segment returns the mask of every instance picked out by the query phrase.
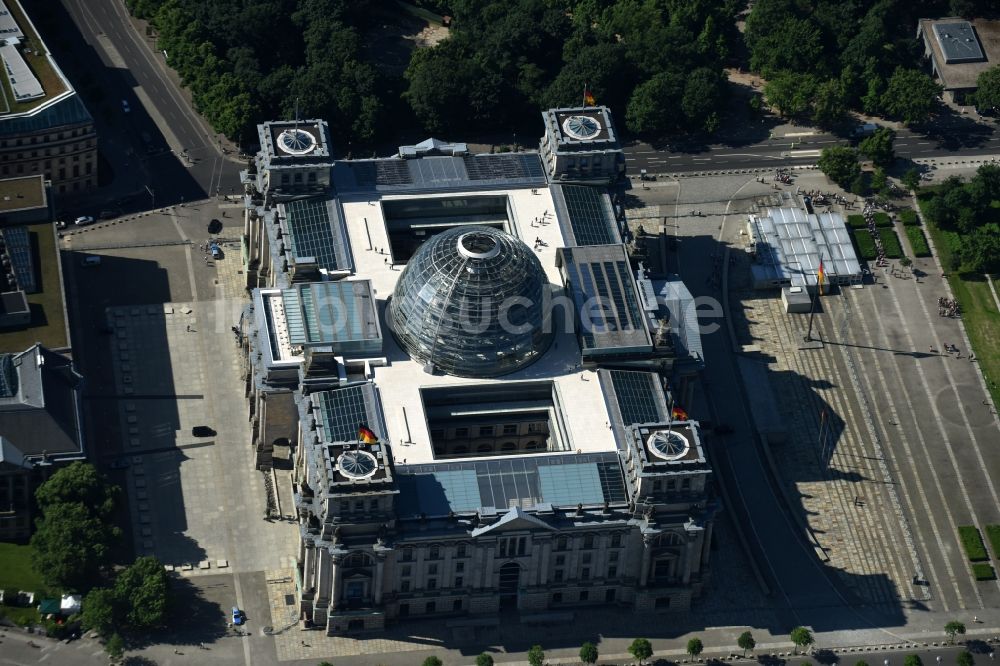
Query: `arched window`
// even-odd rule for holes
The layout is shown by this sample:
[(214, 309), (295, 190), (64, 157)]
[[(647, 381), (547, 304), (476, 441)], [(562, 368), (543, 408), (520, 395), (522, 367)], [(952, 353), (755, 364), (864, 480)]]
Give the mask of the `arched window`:
[(511, 451), (516, 449), (517, 447), (516, 443), (512, 442), (504, 442), (501, 447), (501, 451)]
[(355, 551), (346, 556), (342, 565), (347, 569), (361, 568), (371, 566), (372, 562), (371, 556), (366, 553)]
[(480, 444), (477, 448), (477, 453), (489, 453), (493, 451), (492, 445), (488, 444)]
[(525, 444), (525, 449), (528, 450), (533, 450), (538, 448), (538, 444), (536, 441), (533, 440), (529, 441)]

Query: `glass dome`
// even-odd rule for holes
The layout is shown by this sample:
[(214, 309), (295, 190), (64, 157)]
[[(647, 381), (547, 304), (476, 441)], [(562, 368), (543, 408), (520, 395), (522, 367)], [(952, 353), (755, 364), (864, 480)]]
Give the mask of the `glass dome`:
[(390, 325), (399, 343), (414, 359), (451, 375), (470, 377), (491, 377), (513, 372), (533, 362), (546, 350), (551, 339), (544, 299), (547, 280), (538, 258), (522, 241), (500, 230), (482, 226), (463, 226), (445, 231), (427, 240), (410, 259), (397, 284), (389, 308)]

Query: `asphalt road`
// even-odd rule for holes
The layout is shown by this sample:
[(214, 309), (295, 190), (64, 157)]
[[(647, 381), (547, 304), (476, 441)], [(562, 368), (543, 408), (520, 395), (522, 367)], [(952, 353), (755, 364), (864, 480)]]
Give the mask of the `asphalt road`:
[[(835, 134), (806, 127), (784, 126), (769, 128), (763, 125), (759, 128), (749, 128), (743, 133), (724, 142), (702, 145), (691, 144), (662, 146), (639, 143), (624, 148), (630, 174), (636, 174), (645, 168), (650, 174), (718, 170), (743, 169), (813, 164), (823, 148), (835, 145), (851, 145), (851, 141)], [(1000, 134), (994, 124), (985, 121), (980, 123), (961, 115), (944, 114), (932, 125), (917, 129), (899, 128), (894, 146), (897, 156), (905, 160), (1000, 154)]]
[[(73, 24), (65, 30), (76, 30), (64, 42), (65, 53), (57, 53), (57, 57), (74, 57), (74, 50), (91, 50), (98, 56), (102, 71), (94, 72), (113, 109), (113, 116), (99, 127), (102, 143), (125, 143), (124, 158), (113, 165), (119, 191), (143, 191), (148, 186), (155, 194), (153, 205), (158, 206), (233, 192), (239, 186), (238, 173), (243, 164), (222, 153), (221, 139), (193, 109), (186, 96), (164, 65), (162, 52), (153, 52), (153, 44), (135, 30), (122, 3), (114, 1), (63, 0), (62, 7)], [(130, 112), (121, 109), (121, 99), (129, 102)]]

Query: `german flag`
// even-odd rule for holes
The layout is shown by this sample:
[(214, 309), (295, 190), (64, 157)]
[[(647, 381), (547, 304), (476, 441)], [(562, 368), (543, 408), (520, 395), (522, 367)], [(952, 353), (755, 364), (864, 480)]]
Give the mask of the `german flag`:
[(674, 406), (671, 411), (671, 415), (674, 420), (683, 421), (689, 420), (689, 415), (682, 407), (678, 406)]
[(596, 103), (595, 97), (589, 88), (589, 85), (585, 85), (583, 99), (584, 97), (584, 106), (594, 106)]
[(817, 273), (817, 285), (818, 293), (821, 294), (823, 293), (823, 286), (825, 278), (825, 274), (823, 262), (821, 257)]
[(358, 438), (361, 443), (366, 444), (374, 444), (378, 442), (378, 436), (370, 429), (364, 425), (359, 425), (358, 432)]

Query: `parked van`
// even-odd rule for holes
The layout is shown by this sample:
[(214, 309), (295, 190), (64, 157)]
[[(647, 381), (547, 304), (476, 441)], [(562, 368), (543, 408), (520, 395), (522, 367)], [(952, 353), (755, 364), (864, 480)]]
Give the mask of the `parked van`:
[(854, 137), (866, 137), (871, 135), (881, 127), (874, 123), (864, 123), (855, 128), (854, 133)]

